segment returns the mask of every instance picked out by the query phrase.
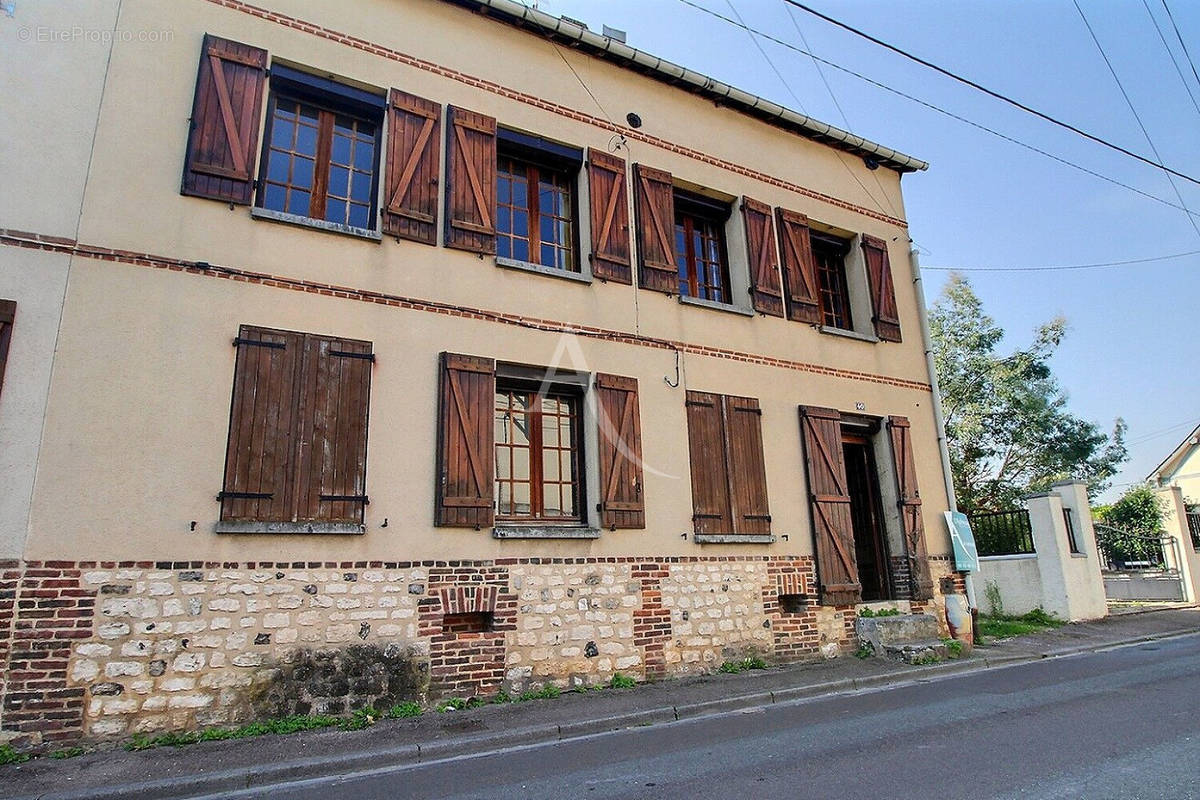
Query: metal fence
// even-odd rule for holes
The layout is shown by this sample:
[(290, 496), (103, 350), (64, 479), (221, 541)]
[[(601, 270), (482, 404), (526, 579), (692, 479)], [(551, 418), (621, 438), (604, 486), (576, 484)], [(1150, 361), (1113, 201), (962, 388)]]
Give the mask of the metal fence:
[(979, 556), (989, 556), (1031, 554), (1035, 552), (1030, 519), (1028, 511), (1023, 510), (977, 513), (969, 516), (971, 527), (974, 534)]
[(1194, 549), (1200, 551), (1200, 507), (1192, 507), (1187, 510), (1186, 515), (1187, 523)]

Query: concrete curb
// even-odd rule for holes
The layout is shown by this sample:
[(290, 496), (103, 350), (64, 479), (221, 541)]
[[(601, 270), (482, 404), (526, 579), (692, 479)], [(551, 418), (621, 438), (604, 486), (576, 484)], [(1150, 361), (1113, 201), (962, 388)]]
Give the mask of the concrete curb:
[(514, 747), (566, 740), (642, 726), (662, 724), (784, 703), (800, 702), (842, 693), (915, 683), (1107, 649), (1200, 633), (1196, 628), (1183, 628), (1114, 642), (1097, 643), (1024, 654), (986, 656), (858, 678), (848, 678), (777, 690), (759, 691), (711, 701), (661, 707), (581, 721), (567, 725), (545, 724), (476, 736), (454, 738), (422, 744), (408, 744), (330, 756), (188, 776), (14, 798), (20, 800), (130, 800), (151, 797), (167, 800), (266, 787), (286, 782), (391, 767), (411, 765)]

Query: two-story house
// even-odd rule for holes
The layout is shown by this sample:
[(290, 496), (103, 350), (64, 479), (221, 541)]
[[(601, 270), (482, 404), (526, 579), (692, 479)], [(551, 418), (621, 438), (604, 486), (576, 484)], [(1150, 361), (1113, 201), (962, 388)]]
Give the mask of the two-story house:
[(945, 593), (962, 591), (940, 514), (947, 508), (900, 182), (924, 163), (511, 0), (358, 0), (350, 5), (297, 0), (104, 0), (69, 9), (22, 2), (0, 30), (5, 99), (0, 200), (0, 433), (5, 485), (0, 510), (0, 728), (48, 741), (232, 722), (254, 714), (333, 712), (422, 692), (457, 696), (703, 672), (750, 653), (778, 662), (845, 651), (860, 603), (887, 601), (942, 615)]

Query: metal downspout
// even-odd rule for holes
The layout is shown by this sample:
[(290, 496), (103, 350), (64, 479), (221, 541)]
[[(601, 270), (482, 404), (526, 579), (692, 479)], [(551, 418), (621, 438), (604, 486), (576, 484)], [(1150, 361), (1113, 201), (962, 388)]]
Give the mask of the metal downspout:
[[(929, 379), (932, 390), (932, 406), (937, 434), (937, 442), (942, 465), (943, 480), (950, 510), (954, 512), (958, 510), (945, 429), (945, 423), (926, 307), (918, 252), (914, 249), (910, 249), (910, 260), (913, 283), (916, 294), (918, 314)], [(978, 608), (976, 598), (972, 574), (967, 572), (964, 579), (969, 606), (974, 616)]]

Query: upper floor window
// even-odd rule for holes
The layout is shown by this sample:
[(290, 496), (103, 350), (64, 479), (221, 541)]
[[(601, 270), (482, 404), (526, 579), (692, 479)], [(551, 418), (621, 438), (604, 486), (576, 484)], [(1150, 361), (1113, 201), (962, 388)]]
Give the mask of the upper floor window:
[(361, 229), (373, 229), (376, 207), (382, 98), (276, 65), (272, 69), (271, 95), (257, 205), (265, 209)]
[(675, 256), (678, 273), (680, 295), (726, 304), (731, 302), (729, 268), (725, 236), (725, 224), (729, 214), (729, 205), (708, 198), (676, 190), (674, 199), (675, 213)]
[(811, 237), (811, 246), (816, 268), (820, 295), (820, 302), (823, 324), (829, 327), (847, 330), (853, 329), (850, 293), (847, 277), (846, 257), (850, 250), (850, 241), (826, 234), (812, 232)]
[(581, 158), (577, 150), (516, 132), (501, 129), (498, 133), (496, 240), (497, 256), (571, 272), (580, 272), (576, 241), (577, 203), (575, 185)]

